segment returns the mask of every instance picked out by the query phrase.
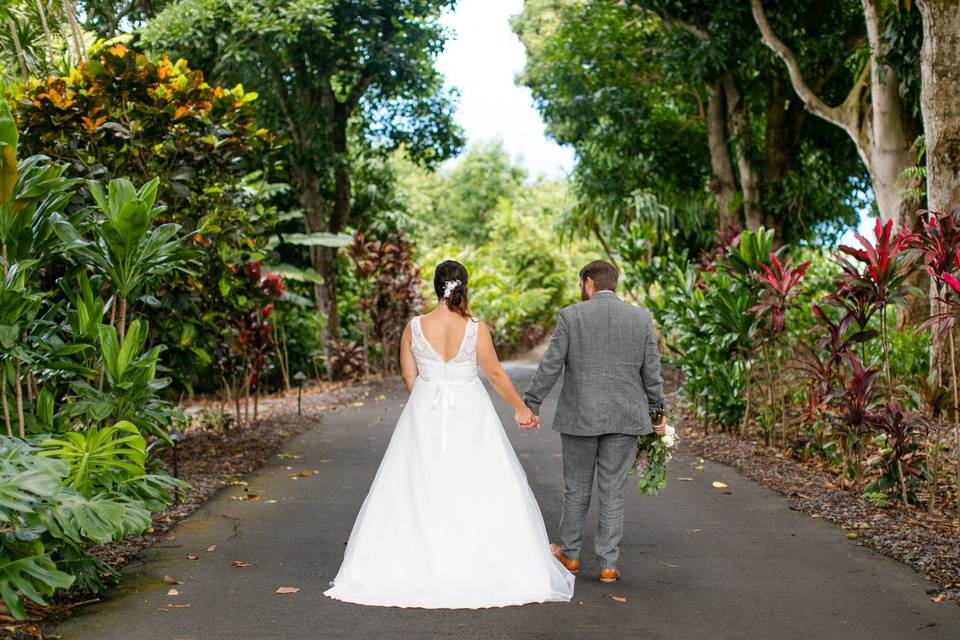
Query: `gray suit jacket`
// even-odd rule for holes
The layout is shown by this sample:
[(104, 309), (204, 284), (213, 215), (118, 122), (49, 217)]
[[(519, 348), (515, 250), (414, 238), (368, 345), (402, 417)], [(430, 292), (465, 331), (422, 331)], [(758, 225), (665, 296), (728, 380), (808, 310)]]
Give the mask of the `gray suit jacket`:
[(547, 350), (529, 387), (524, 394), (524, 401), (538, 416), (541, 404), (563, 371), (564, 377), (553, 429), (563, 434), (591, 436), (615, 433), (638, 435), (653, 432), (649, 413), (652, 408), (666, 408), (660, 369), (660, 357), (653, 320), (649, 312), (621, 301), (613, 292), (600, 291), (590, 300), (562, 309)]

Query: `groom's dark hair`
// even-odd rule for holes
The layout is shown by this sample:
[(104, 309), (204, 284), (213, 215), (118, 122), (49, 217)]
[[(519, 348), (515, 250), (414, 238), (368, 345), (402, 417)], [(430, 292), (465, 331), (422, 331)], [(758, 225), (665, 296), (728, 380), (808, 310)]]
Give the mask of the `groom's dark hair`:
[(618, 283), (619, 273), (617, 269), (611, 264), (604, 261), (597, 260), (589, 263), (581, 270), (579, 275), (581, 282), (588, 278), (592, 280), (597, 290), (608, 290), (615, 291)]

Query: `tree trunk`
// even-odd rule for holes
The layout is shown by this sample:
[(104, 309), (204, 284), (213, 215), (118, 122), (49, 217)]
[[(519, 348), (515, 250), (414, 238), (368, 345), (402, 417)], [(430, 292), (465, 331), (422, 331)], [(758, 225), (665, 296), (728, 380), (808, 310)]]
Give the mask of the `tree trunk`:
[(748, 115), (745, 102), (733, 78), (728, 74), (723, 79), (732, 143), (737, 161), (741, 190), (743, 197), (744, 220), (746, 228), (754, 231), (764, 224), (760, 190), (759, 176), (750, 159), (749, 150), (750, 136)]
[(706, 113), (706, 122), (712, 174), (710, 189), (716, 194), (718, 205), (718, 228), (722, 230), (739, 223), (739, 214), (731, 205), (737, 191), (735, 175), (728, 145), (724, 98), (722, 85), (718, 82), (708, 87), (709, 95)]
[(19, 434), (20, 439), (25, 438), (25, 424), (24, 407), (21, 380), (21, 364), (18, 359), (15, 364), (15, 397), (17, 413)]
[[(960, 81), (960, 4), (957, 0), (919, 0), (918, 4), (923, 20), (923, 45), (921, 53), (921, 105), (926, 146), (927, 180), (927, 207), (936, 211), (946, 211), (960, 201)], [(954, 337), (951, 333), (950, 353), (954, 390), (956, 396), (956, 370)], [(955, 416), (955, 448), (960, 446), (960, 420)], [(957, 455), (956, 482), (960, 488), (960, 455)]]
[(13, 434), (6, 387), (7, 387), (6, 364), (4, 363), (0, 363), (0, 405), (2, 405), (2, 409), (7, 435), (12, 438)]
[(871, 184), (876, 196), (878, 208), (883, 221), (893, 220), (896, 228), (909, 230), (914, 228), (915, 218), (915, 207), (904, 198), (904, 186), (901, 182), (901, 175), (914, 164), (913, 142), (917, 135), (910, 117), (905, 113), (899, 90), (899, 81), (893, 68), (883, 63), (882, 59), (889, 51), (889, 46), (882, 37), (879, 10), (880, 0), (862, 0), (870, 48), (870, 116), (868, 136), (870, 140), (869, 147)]
[(913, 164), (912, 144), (915, 136), (913, 119), (904, 111), (899, 92), (899, 83), (894, 70), (881, 61), (889, 48), (882, 38), (878, 8), (880, 0), (861, 0), (870, 48), (870, 63), (851, 88), (841, 105), (829, 106), (819, 98), (804, 77), (800, 64), (793, 52), (774, 32), (767, 19), (761, 0), (751, 0), (752, 11), (764, 41), (786, 64), (793, 88), (809, 112), (843, 129), (855, 144), (859, 155), (868, 170), (882, 221), (894, 220), (898, 228), (905, 223), (912, 229), (912, 207), (905, 203), (904, 190), (898, 180), (903, 172)]
[(63, 0), (62, 4), (68, 23), (71, 34), (77, 60), (77, 64), (84, 61), (85, 55), (82, 36), (78, 21), (77, 22), (75, 9), (72, 0)]
[(23, 78), (24, 83), (30, 80), (30, 76), (26, 62), (25, 52), (22, 47), (17, 30), (17, 25), (13, 18), (8, 16), (7, 19), (7, 23), (16, 52), (17, 57)]
[(35, 0), (43, 31), (47, 47), (47, 69), (53, 68), (54, 61), (56, 54), (51, 33), (49, 27), (45, 9), (42, 0)]

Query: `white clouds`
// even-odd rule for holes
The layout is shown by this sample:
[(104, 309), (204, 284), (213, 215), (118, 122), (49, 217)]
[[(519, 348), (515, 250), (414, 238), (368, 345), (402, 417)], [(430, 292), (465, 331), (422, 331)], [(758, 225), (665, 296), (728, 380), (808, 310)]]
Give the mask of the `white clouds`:
[(530, 91), (514, 84), (515, 75), (522, 70), (525, 59), (524, 48), (510, 28), (508, 19), (522, 10), (522, 0), (459, 0), (455, 13), (445, 16), (443, 23), (454, 31), (436, 66), (446, 77), (449, 84), (459, 89), (460, 99), (457, 120), (464, 128), (470, 142), (499, 137), (512, 155), (520, 157), (532, 176), (542, 173), (552, 176), (561, 176), (573, 167), (573, 151), (545, 139), (543, 123), (533, 105)]

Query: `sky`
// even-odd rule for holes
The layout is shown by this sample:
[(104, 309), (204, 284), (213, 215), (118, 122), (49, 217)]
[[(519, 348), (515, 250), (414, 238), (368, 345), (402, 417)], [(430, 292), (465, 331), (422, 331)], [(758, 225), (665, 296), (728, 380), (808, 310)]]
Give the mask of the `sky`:
[(525, 64), (525, 49), (510, 28), (509, 18), (522, 10), (523, 0), (458, 0), (455, 12), (444, 17), (443, 22), (453, 33), (437, 63), (438, 69), (446, 76), (448, 84), (460, 91), (457, 120), (464, 129), (469, 143), (500, 138), (511, 155), (521, 160), (531, 176), (561, 177), (573, 168), (573, 152), (571, 148), (562, 147), (546, 138), (543, 121), (534, 107), (530, 90), (515, 85), (514, 80)]

